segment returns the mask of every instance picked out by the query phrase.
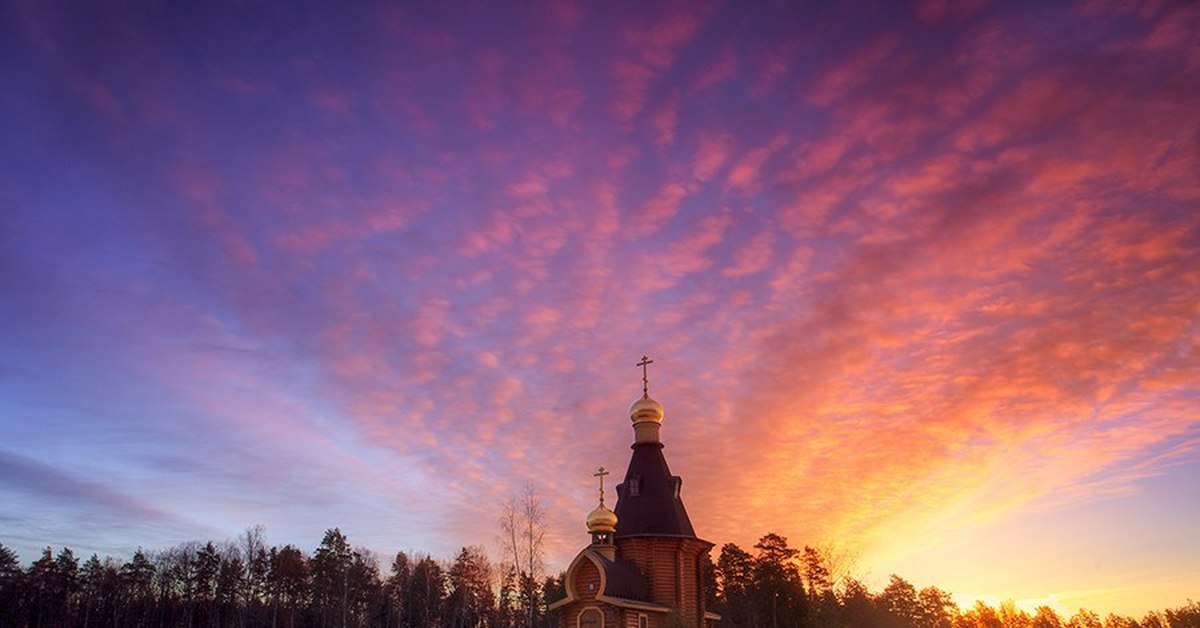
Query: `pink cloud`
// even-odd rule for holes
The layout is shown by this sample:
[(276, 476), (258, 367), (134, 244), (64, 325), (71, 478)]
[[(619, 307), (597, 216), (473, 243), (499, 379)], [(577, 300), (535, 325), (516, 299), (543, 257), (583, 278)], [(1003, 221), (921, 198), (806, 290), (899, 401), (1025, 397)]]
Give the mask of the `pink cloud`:
[(987, 0), (976, 0), (965, 2), (951, 2), (947, 0), (924, 0), (918, 4), (916, 11), (918, 18), (923, 22), (931, 24), (937, 24), (945, 21), (962, 22), (978, 12), (988, 4)]
[(562, 313), (557, 309), (550, 307), (543, 306), (537, 308), (530, 312), (525, 316), (525, 321), (532, 325), (538, 326), (556, 323), (562, 319)]
[(614, 115), (620, 120), (628, 121), (635, 117), (642, 109), (645, 103), (646, 93), (654, 76), (653, 69), (637, 62), (631, 61), (618, 61), (611, 71), (616, 84), (615, 99), (612, 106)]
[(735, 255), (734, 264), (722, 270), (723, 275), (731, 277), (738, 277), (755, 274), (767, 269), (772, 260), (776, 237), (772, 231), (763, 231), (749, 240)]
[(715, 263), (710, 254), (711, 249), (724, 240), (725, 233), (731, 224), (731, 219), (725, 215), (713, 215), (703, 219), (688, 233), (678, 240), (665, 244), (661, 249), (650, 252), (642, 265), (643, 270), (633, 282), (643, 291), (651, 292), (663, 289), (675, 284), (681, 277), (708, 269)]
[(235, 220), (231, 218), (218, 201), (224, 194), (224, 184), (222, 180), (204, 168), (182, 165), (176, 165), (168, 167), (168, 176), (176, 188), (184, 197), (191, 210), (193, 218), (220, 243), (226, 256), (236, 264), (244, 268), (252, 267), (258, 262), (258, 255), (250, 240)]
[(681, 184), (674, 182), (666, 182), (658, 189), (656, 193), (641, 206), (641, 210), (633, 218), (630, 233), (635, 236), (645, 236), (657, 232), (668, 221), (678, 213), (682, 202), (688, 195), (688, 190)]
[(760, 173), (766, 161), (786, 146), (789, 141), (787, 134), (782, 133), (777, 135), (767, 144), (747, 151), (730, 169), (727, 179), (730, 189), (753, 190), (759, 182)]
[(718, 85), (735, 76), (738, 69), (738, 58), (736, 52), (731, 48), (725, 48), (718, 52), (716, 59), (712, 63), (705, 67), (695, 76), (689, 91), (692, 95)]
[(729, 135), (715, 135), (703, 134), (697, 140), (692, 166), (692, 176), (699, 181), (707, 181), (714, 177), (718, 171), (729, 159), (733, 149), (734, 139)]
[(854, 89), (867, 83), (880, 74), (886, 61), (889, 68), (893, 71), (898, 55), (894, 54), (899, 44), (898, 38), (892, 36), (885, 36), (865, 48), (856, 51), (840, 65), (827, 72), (816, 84), (808, 96), (809, 101), (817, 105), (824, 106), (832, 104), (847, 97)]
[(653, 143), (660, 149), (666, 148), (674, 142), (677, 129), (679, 100), (678, 96), (673, 96), (654, 113), (651, 119), (651, 126), (653, 130)]
[(91, 109), (112, 120), (119, 121), (123, 119), (123, 108), (117, 98), (109, 88), (102, 84), (94, 81), (81, 79), (75, 86), (76, 91)]
[(309, 101), (317, 108), (329, 113), (343, 115), (348, 113), (353, 109), (355, 98), (353, 93), (345, 89), (333, 88), (315, 89), (309, 93)]
[(635, 23), (627, 25), (622, 31), (621, 38), (629, 53), (612, 66), (615, 97), (612, 107), (613, 113), (619, 120), (627, 122), (639, 114), (645, 105), (647, 93), (654, 80), (664, 71), (674, 65), (680, 47), (693, 37), (702, 22), (701, 17), (688, 11), (673, 11), (648, 23)]

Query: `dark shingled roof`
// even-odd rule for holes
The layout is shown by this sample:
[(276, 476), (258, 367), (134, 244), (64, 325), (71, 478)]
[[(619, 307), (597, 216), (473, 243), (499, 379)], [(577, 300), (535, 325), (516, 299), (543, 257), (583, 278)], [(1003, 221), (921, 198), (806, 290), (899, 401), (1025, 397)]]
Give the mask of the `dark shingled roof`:
[(606, 579), (604, 594), (608, 596), (632, 600), (649, 601), (649, 582), (633, 562), (626, 560), (611, 561), (599, 553), (592, 554), (598, 559), (604, 570)]
[(663, 444), (659, 443), (640, 443), (633, 445), (633, 454), (623, 482), (617, 486), (618, 500), (615, 509), (618, 519), (615, 538), (646, 535), (696, 538), (678, 490), (682, 482), (681, 478), (672, 476), (662, 453)]

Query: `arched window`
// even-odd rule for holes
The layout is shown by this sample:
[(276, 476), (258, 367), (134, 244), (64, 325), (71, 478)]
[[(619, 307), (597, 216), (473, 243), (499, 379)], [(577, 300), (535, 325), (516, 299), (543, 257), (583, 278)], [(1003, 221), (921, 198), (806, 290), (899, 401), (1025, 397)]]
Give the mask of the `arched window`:
[(590, 607), (582, 611), (578, 618), (578, 628), (604, 628), (604, 620), (603, 615), (599, 609), (595, 607)]
[(648, 615), (639, 613), (638, 618), (638, 628), (649, 628)]

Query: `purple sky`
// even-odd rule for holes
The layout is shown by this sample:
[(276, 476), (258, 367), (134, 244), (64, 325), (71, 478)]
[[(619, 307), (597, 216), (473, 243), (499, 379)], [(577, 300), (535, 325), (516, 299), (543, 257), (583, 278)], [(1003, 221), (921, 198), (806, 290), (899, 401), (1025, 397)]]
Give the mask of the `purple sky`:
[(329, 526), (385, 556), (405, 548), (448, 556), (464, 544), (491, 547), (502, 501), (531, 482), (549, 510), (549, 568), (559, 570), (586, 540), (581, 519), (594, 503), (594, 467), (624, 470), (632, 437), (626, 410), (640, 393), (639, 356), (651, 355), (651, 393), (666, 406), (665, 451), (701, 537), (748, 546), (767, 531), (857, 555), (856, 573), (877, 587), (891, 572), (974, 599), (1134, 613), (1182, 603), (1200, 589), (1200, 211), (1200, 9), (1190, 3), (887, 3), (807, 9), (794, 3), (329, 3), (336, 8), (248, 2), (220, 11), (205, 3), (69, 3), (26, 1), (0, 7), (0, 506), (0, 541), (31, 561), (46, 544), (118, 556), (196, 539), (221, 540), (263, 523), (269, 542), (313, 548)]

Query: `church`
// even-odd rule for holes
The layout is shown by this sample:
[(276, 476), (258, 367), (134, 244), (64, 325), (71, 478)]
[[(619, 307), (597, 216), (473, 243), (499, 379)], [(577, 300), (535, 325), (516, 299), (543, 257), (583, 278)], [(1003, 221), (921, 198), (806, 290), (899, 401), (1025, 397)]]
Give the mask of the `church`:
[(635, 437), (630, 461), (622, 483), (618, 484), (615, 511), (605, 506), (603, 480), (608, 473), (601, 467), (597, 475), (600, 479), (600, 503), (585, 519), (592, 542), (573, 559), (565, 575), (566, 596), (548, 607), (559, 612), (559, 628), (664, 628), (685, 627), (712, 628), (721, 617), (706, 610), (701, 565), (713, 544), (696, 536), (681, 497), (682, 478), (671, 474), (664, 455), (660, 434), (664, 416), (663, 405), (649, 396), (646, 368), (652, 361), (643, 356), (643, 395), (629, 409)]

